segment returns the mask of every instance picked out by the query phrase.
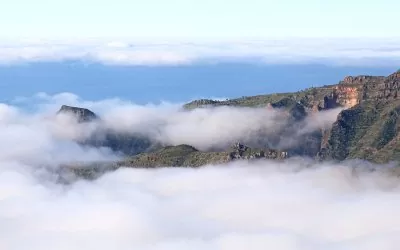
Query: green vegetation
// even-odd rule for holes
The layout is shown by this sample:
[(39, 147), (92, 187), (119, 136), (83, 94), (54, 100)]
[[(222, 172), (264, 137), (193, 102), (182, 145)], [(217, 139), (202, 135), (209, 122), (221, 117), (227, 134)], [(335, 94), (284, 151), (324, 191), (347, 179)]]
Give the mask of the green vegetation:
[[(400, 74), (395, 73), (387, 77), (359, 76), (346, 78), (337, 85), (331, 85), (320, 87), (314, 87), (291, 93), (282, 93), (261, 95), (237, 98), (223, 101), (209, 100), (205, 99), (194, 101), (184, 105), (184, 109), (191, 110), (196, 108), (226, 106), (251, 107), (267, 107), (285, 109), (292, 122), (280, 132), (275, 135), (278, 139), (293, 134), (298, 129), (297, 125), (310, 113), (334, 108), (350, 103), (355, 105), (342, 111), (329, 130), (316, 130), (304, 135), (296, 145), (291, 146), (285, 152), (269, 149), (250, 148), (240, 144), (235, 145), (233, 149), (228, 149), (222, 152), (202, 152), (189, 145), (167, 146), (154, 145), (145, 138), (129, 137), (122, 135), (109, 135), (106, 144), (126, 153), (129, 157), (109, 167), (111, 169), (122, 166), (151, 168), (167, 166), (184, 167), (197, 167), (209, 164), (218, 164), (240, 159), (245, 160), (265, 158), (270, 159), (284, 159), (289, 154), (294, 155), (315, 157), (321, 160), (328, 159), (340, 160), (351, 159), (365, 159), (373, 162), (384, 163), (394, 160), (400, 161), (400, 137), (399, 132), (400, 118)], [(74, 113), (93, 116), (88, 110), (81, 110), (73, 108)], [(89, 169), (75, 170), (84, 175), (89, 175), (95, 172)]]
[(329, 153), (327, 157), (339, 160), (350, 159), (364, 159), (378, 163), (385, 163), (393, 160), (400, 161), (400, 138), (398, 133), (399, 121), (400, 99), (383, 104), (378, 105), (373, 101), (368, 101), (358, 105), (341, 113), (338, 120), (333, 124), (328, 149)]
[(228, 155), (224, 153), (218, 152), (201, 152), (191, 146), (187, 145), (180, 145), (176, 146), (168, 146), (161, 149), (157, 151), (149, 153), (142, 153), (136, 156), (130, 157), (127, 159), (118, 163), (118, 165), (122, 166), (139, 167), (149, 167), (147, 168), (156, 167), (171, 166), (178, 167), (187, 166), (196, 167), (213, 163), (217, 164), (220, 163), (226, 162)]
[(149, 168), (170, 166), (177, 167), (197, 167), (212, 164), (220, 164), (232, 161), (237, 159), (241, 159), (245, 160), (265, 158), (270, 159), (283, 159), (288, 156), (284, 152), (267, 149), (252, 148), (241, 145), (244, 149), (234, 148), (232, 150), (220, 152), (202, 152), (189, 145), (182, 144), (184, 145), (172, 146), (168, 146), (154, 152), (144, 153), (128, 158), (125, 160), (118, 162), (118, 166), (141, 167)]
[(250, 107), (261, 107), (265, 106), (270, 103), (275, 103), (280, 101), (285, 98), (287, 98), (300, 103), (305, 106), (311, 108), (313, 103), (322, 103), (324, 96), (329, 95), (332, 91), (332, 86), (322, 86), (324, 87), (315, 88), (315, 87), (302, 90), (297, 92), (285, 93), (277, 93), (261, 95), (254, 96), (250, 96), (220, 101), (204, 99), (193, 101), (184, 105), (183, 107), (188, 110), (191, 110), (197, 108), (213, 106), (227, 106)]

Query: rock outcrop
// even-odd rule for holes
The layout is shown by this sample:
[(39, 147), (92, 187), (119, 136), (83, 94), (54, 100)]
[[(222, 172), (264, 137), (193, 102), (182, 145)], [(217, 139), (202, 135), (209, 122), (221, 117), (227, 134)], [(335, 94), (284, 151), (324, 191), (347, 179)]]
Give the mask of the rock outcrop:
[(387, 77), (381, 76), (367, 76), (347, 77), (336, 86), (335, 89), (338, 90), (339, 95), (339, 99), (342, 104), (347, 107), (352, 107), (364, 101), (380, 101), (384, 100), (386, 101), (395, 100), (399, 98), (400, 83), (399, 81), (400, 77), (400, 73), (397, 72), (392, 74)]
[(288, 158), (288, 152), (271, 149), (266, 148), (262, 149), (258, 148), (251, 148), (245, 145), (238, 142), (232, 146), (232, 150), (230, 153), (229, 151), (228, 160), (246, 159), (244, 160), (257, 159), (284, 159)]
[(57, 113), (58, 114), (70, 114), (76, 117), (77, 121), (80, 122), (88, 122), (96, 120), (99, 118), (96, 114), (88, 109), (84, 108), (77, 107), (65, 105), (62, 105), (60, 109)]
[(325, 144), (322, 144), (321, 150), (317, 157), (321, 159), (330, 159), (341, 160), (358, 158), (380, 163), (384, 163), (394, 160), (400, 160), (400, 153), (398, 153), (399, 139), (399, 121), (398, 117), (400, 109), (400, 96), (398, 95), (400, 87), (400, 74), (397, 72), (387, 77), (361, 76), (355, 77), (346, 77), (344, 81), (340, 82), (336, 89), (341, 91), (340, 97), (342, 98), (341, 103), (345, 105), (348, 109), (342, 111), (339, 115), (337, 120), (333, 125)]

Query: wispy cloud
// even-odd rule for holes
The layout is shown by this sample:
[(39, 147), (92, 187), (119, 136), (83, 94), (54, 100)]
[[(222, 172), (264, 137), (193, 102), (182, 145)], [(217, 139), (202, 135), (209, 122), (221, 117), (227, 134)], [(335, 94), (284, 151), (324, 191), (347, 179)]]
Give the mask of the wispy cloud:
[(303, 121), (293, 126), (292, 130), (286, 132), (276, 143), (270, 140), (274, 134), (281, 133), (283, 128), (291, 126), (291, 122), (285, 111), (279, 110), (272, 110), (265, 107), (256, 108), (224, 107), (201, 109), (197, 109), (189, 112), (182, 109), (182, 104), (164, 103), (157, 105), (139, 105), (116, 98), (97, 101), (86, 101), (71, 93), (63, 93), (55, 95), (48, 95), (44, 93), (40, 93), (31, 98), (18, 98), (18, 103), (33, 106), (37, 106), (40, 111), (50, 115), (56, 112), (59, 107), (64, 104), (89, 108), (103, 116), (100, 126), (104, 126), (115, 131), (133, 134), (139, 134), (149, 137), (153, 141), (168, 145), (189, 144), (201, 150), (218, 149), (224, 149), (238, 141), (245, 143), (255, 143), (252, 145), (264, 146), (268, 145), (272, 147), (293, 145), (300, 142), (300, 138), (304, 135), (330, 126), (335, 120), (341, 109), (337, 109), (315, 113)]
[(400, 52), (399, 39), (390, 40), (366, 39), (296, 39), (292, 40), (238, 41), (225, 42), (203, 43), (153, 42), (107, 41), (59, 42), (55, 41), (45, 42), (32, 42), (0, 43), (0, 62), (5, 64), (25, 62), (79, 60), (109, 64), (136, 65), (174, 65), (204, 62), (245, 61), (249, 61), (264, 63), (321, 63), (337, 65), (390, 65), (400, 62)]

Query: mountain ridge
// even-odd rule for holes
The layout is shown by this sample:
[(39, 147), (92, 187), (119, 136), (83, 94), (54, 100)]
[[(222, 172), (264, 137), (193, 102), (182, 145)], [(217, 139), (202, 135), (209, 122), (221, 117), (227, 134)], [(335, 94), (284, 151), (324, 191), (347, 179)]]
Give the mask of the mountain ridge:
[[(126, 159), (117, 163), (118, 166), (141, 167), (179, 166), (196, 167), (209, 164), (225, 163), (235, 159), (246, 160), (257, 158), (278, 160), (283, 160), (291, 156), (302, 156), (311, 157), (317, 160), (332, 160), (361, 159), (379, 163), (384, 163), (400, 160), (400, 136), (399, 132), (400, 120), (400, 70), (386, 76), (372, 76), (368, 75), (348, 76), (336, 84), (314, 87), (294, 92), (284, 93), (277, 93), (229, 99), (222, 101), (207, 99), (196, 100), (183, 105), (183, 109), (189, 112), (194, 109), (201, 108), (210, 108), (222, 106), (245, 107), (261, 107), (284, 110), (288, 114), (290, 126), (284, 128), (277, 137), (292, 133), (301, 128), (301, 122), (314, 113), (338, 108), (342, 109), (334, 123), (327, 129), (321, 128), (304, 135), (301, 140), (303, 144), (286, 148), (251, 148), (240, 143), (236, 144), (245, 147), (248, 152), (252, 152), (249, 157), (244, 157), (238, 153), (237, 149), (232, 151), (226, 150), (219, 152), (201, 152), (189, 145), (172, 145), (160, 146), (148, 151), (140, 150), (132, 154), (128, 154)], [(269, 152), (278, 152), (270, 156)], [(237, 159), (231, 155), (238, 155)], [(77, 118), (83, 120), (87, 118)]]

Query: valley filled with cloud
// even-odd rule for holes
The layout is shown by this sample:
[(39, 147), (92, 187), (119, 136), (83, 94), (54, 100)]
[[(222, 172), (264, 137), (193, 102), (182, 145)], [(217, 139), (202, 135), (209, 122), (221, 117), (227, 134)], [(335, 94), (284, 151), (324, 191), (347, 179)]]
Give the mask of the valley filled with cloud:
[(399, 0), (362, 1), (226, 0), (115, 0), (111, 1), (79, 0), (14, 0), (1, 2), (0, 12), (0, 250), (382, 250), (398, 250), (400, 245), (400, 149), (400, 71)]
[[(259, 137), (272, 135), (288, 122), (286, 112), (263, 107), (250, 109), (229, 107), (208, 108), (189, 111), (181, 109), (181, 104), (139, 105), (120, 99), (89, 101), (70, 93), (51, 95), (41, 93), (32, 97), (18, 98), (14, 104), (0, 104), (0, 227), (0, 248), (10, 250), (41, 249), (86, 249), (220, 249), (339, 250), (397, 249), (400, 220), (396, 216), (400, 206), (398, 178), (384, 171), (368, 171), (372, 168), (379, 169), (391, 168), (391, 164), (378, 166), (363, 161), (327, 162), (316, 162), (306, 158), (294, 158), (283, 161), (239, 161), (223, 165), (211, 165), (198, 168), (158, 168), (154, 169), (122, 168), (104, 174), (95, 180), (75, 179), (68, 183), (60, 183), (57, 170), (62, 164), (75, 162), (113, 161), (122, 157), (109, 149), (82, 145), (76, 142), (88, 137), (101, 126), (117, 131), (140, 134), (165, 145), (189, 144), (201, 150), (225, 147), (236, 141), (254, 141)], [(333, 109), (307, 117), (296, 132), (280, 139), (279, 143), (294, 143), (304, 133), (329, 126), (336, 118), (341, 109)], [(88, 108), (101, 116), (101, 120), (93, 123), (78, 123), (72, 116), (55, 114), (62, 104)]]

